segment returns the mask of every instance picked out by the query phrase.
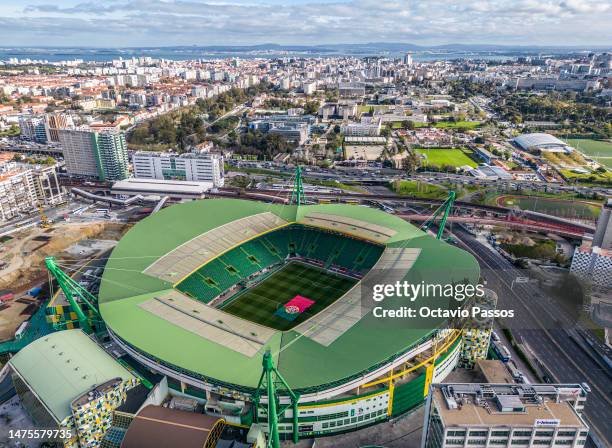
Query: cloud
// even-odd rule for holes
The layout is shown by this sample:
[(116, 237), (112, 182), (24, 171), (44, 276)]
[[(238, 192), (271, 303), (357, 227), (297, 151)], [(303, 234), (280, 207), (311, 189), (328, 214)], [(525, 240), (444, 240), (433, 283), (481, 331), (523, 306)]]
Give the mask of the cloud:
[(555, 44), (611, 44), (612, 40), (609, 24), (612, 18), (611, 0), (476, 0), (469, 2), (458, 0), (301, 0), (131, 0), (115, 1), (91, 0), (69, 5), (60, 1), (26, 6), (19, 14), (0, 18), (0, 41), (13, 45), (57, 45), (132, 46), (190, 44), (253, 44), (274, 42), (284, 44), (350, 43), (386, 41), (428, 44), (456, 42), (464, 43)]

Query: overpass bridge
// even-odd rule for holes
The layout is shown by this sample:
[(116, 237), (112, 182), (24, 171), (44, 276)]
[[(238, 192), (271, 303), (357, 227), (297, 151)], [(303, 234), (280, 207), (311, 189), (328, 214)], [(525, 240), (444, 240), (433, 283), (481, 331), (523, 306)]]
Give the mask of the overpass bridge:
[[(472, 203), (461, 201), (455, 201), (453, 207), (453, 213), (448, 219), (462, 218), (473, 219), (481, 223), (488, 219), (506, 227), (521, 228), (537, 231), (545, 230), (561, 232), (566, 236), (580, 237), (589, 233), (594, 233), (595, 227), (590, 225), (573, 221), (563, 218), (527, 210), (517, 210), (512, 208)], [(424, 206), (433, 209), (438, 207), (443, 203), (444, 199), (417, 198), (387, 194), (331, 193), (315, 192), (309, 194), (308, 198), (314, 200), (327, 200), (340, 203), (348, 201), (357, 201), (364, 204), (380, 201), (390, 201), (407, 204)], [(248, 199), (288, 203), (288, 197), (286, 193), (273, 190), (249, 190), (241, 191), (229, 189), (224, 189), (210, 196), (241, 197)], [(428, 215), (412, 215), (416, 221), (418, 216), (425, 220), (429, 216)], [(462, 216), (462, 213), (471, 213), (470, 217)]]
[[(579, 228), (568, 226), (563, 226), (517, 218), (511, 219), (489, 218), (462, 216), (455, 216), (451, 215), (447, 218), (447, 222), (454, 223), (464, 223), (478, 225), (489, 225), (521, 230), (527, 230), (535, 232), (548, 232), (572, 238), (582, 238), (587, 232)], [(410, 222), (424, 222), (430, 217), (429, 215), (411, 214), (398, 214), (398, 216)]]

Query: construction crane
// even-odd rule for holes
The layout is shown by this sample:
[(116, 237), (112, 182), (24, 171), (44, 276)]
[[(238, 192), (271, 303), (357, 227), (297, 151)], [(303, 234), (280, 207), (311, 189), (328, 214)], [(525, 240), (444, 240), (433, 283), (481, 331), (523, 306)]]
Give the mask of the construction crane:
[(93, 331), (91, 319), (87, 317), (78, 301), (78, 298), (86, 306), (97, 319), (95, 320), (102, 321), (99, 312), (94, 305), (98, 301), (93, 295), (64, 272), (57, 264), (55, 257), (45, 257), (45, 264), (49, 273), (53, 276), (64, 293), (69, 303), (72, 310), (76, 315), (80, 327), (88, 334)]
[(455, 192), (450, 190), (449, 195), (445, 201), (436, 209), (432, 216), (423, 223), (420, 228), (426, 232), (428, 231), (430, 227), (434, 224), (436, 218), (442, 213), (443, 213), (436, 237), (436, 239), (440, 240), (443, 234), (446, 223), (455, 199)]

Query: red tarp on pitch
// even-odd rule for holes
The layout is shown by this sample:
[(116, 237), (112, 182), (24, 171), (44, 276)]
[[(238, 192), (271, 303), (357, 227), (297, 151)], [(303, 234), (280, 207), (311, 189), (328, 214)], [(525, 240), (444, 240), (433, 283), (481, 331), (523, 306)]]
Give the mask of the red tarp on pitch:
[(316, 302), (300, 295), (297, 295), (283, 306), (276, 311), (275, 315), (286, 319), (292, 321), (298, 317)]

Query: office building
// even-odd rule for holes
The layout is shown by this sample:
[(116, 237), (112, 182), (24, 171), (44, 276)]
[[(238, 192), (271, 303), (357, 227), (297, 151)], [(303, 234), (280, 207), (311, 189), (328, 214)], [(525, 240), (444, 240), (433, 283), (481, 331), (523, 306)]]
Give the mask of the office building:
[(19, 125), (21, 132), (21, 137), (26, 140), (32, 141), (43, 144), (47, 142), (47, 135), (44, 114), (39, 116), (25, 116), (19, 117)]
[(565, 446), (574, 448), (584, 446), (588, 435), (589, 427), (581, 415), (587, 395), (584, 386), (577, 384), (471, 384), (433, 384), (425, 406), (425, 417), (421, 448), (453, 448), (479, 446), (484, 448), (509, 447)]
[(316, 123), (316, 118), (311, 115), (278, 115), (276, 116), (267, 116), (253, 121), (249, 123), (249, 128), (255, 130), (259, 130), (265, 133), (275, 133), (280, 135), (288, 141), (297, 143), (299, 145), (303, 144), (309, 137), (312, 124)]
[(361, 82), (342, 82), (338, 84), (339, 96), (342, 98), (360, 98), (365, 96), (365, 83)]
[(568, 79), (546, 78), (536, 78), (530, 77), (528, 78), (516, 78), (514, 85), (515, 89), (551, 90), (568, 91), (568, 90), (577, 91), (586, 91), (590, 89), (596, 89), (600, 86), (598, 80), (578, 79)]
[(59, 137), (63, 150), (67, 174), (80, 177), (93, 177), (103, 180), (121, 180), (128, 177), (128, 164), (127, 145), (124, 133), (112, 132), (96, 132), (88, 128), (82, 128), (73, 130), (65, 129), (59, 130)]
[(207, 152), (179, 154), (173, 153), (136, 152), (133, 157), (134, 178), (165, 180), (177, 180), (201, 182), (211, 182), (215, 188), (224, 186), (224, 157), (220, 154)]
[(592, 240), (587, 239), (583, 240), (582, 245), (576, 248), (573, 255), (570, 272), (586, 282), (596, 287), (607, 288), (612, 287), (612, 199), (608, 199), (607, 203), (603, 207), (597, 222), (597, 226), (594, 234)]
[(284, 124), (276, 123), (272, 124), (268, 129), (268, 133), (281, 135), (285, 140), (301, 145), (307, 141), (309, 133), (309, 126), (304, 123), (293, 123), (289, 122)]

